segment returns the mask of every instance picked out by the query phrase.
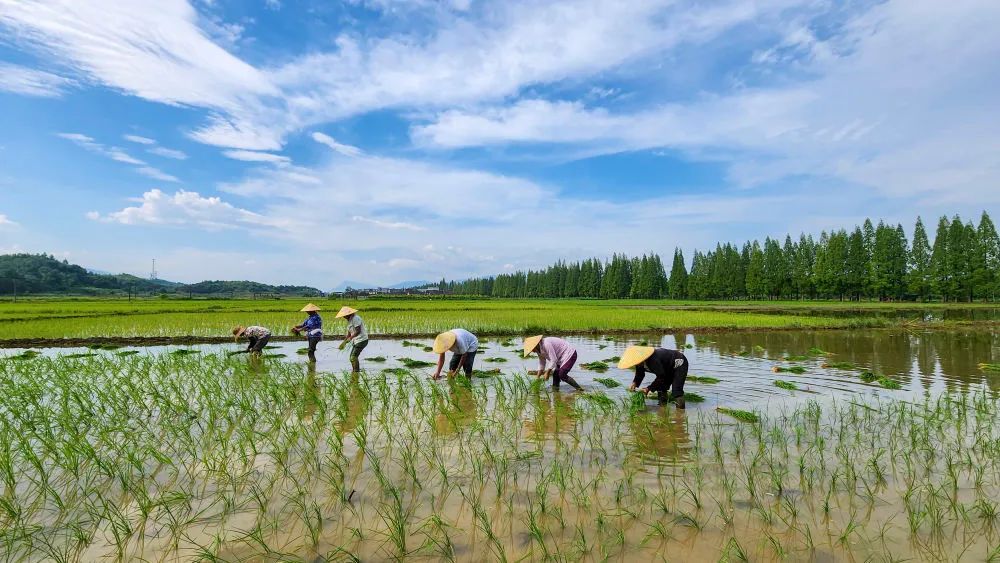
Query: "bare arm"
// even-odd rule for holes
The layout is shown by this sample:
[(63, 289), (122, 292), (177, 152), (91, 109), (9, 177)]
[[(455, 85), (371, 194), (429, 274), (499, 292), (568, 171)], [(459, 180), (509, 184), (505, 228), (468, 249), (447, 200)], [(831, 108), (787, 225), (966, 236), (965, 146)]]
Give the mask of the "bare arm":
[(432, 377), (434, 379), (439, 379), (443, 367), (445, 354), (443, 353), (439, 355), (436, 369)]

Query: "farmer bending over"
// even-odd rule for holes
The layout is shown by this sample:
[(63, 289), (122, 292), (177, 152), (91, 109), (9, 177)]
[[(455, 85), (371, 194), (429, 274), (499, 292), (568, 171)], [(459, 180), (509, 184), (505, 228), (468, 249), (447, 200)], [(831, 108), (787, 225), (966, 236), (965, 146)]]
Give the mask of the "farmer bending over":
[(669, 398), (674, 400), (679, 409), (685, 409), (683, 387), (688, 373), (689, 363), (686, 357), (680, 351), (644, 346), (630, 346), (624, 353), (619, 363), (619, 369), (628, 369), (635, 366), (635, 377), (628, 390), (635, 391), (641, 383), (647, 370), (655, 375), (654, 381), (647, 387), (638, 391), (648, 394), (657, 391), (660, 404), (668, 402), (668, 389), (670, 393)]
[(259, 326), (251, 326), (247, 327), (239, 326), (235, 326), (232, 331), (235, 341), (238, 341), (245, 336), (248, 340), (248, 348), (241, 353), (250, 353), (255, 355), (259, 355), (267, 344), (271, 336), (271, 332), (266, 328)]
[(318, 343), (322, 340), (323, 335), (322, 326), (322, 320), (318, 312), (320, 308), (310, 302), (300, 311), (308, 313), (308, 317), (299, 325), (292, 328), (293, 333), (297, 335), (304, 331), (306, 334), (308, 342), (308, 357), (310, 362), (316, 362), (316, 358), (315, 354)]
[(478, 339), (470, 332), (461, 328), (457, 328), (440, 334), (436, 337), (432, 347), (433, 352), (439, 354), (437, 366), (432, 378), (439, 380), (443, 365), (445, 353), (450, 350), (453, 354), (450, 363), (448, 377), (454, 376), (459, 367), (462, 367), (467, 377), (472, 378), (474, 359), (478, 349)]
[(360, 372), (360, 364), (359, 359), (361, 351), (368, 345), (368, 334), (363, 321), (355, 309), (344, 305), (335, 317), (338, 318), (344, 318), (347, 322), (347, 330), (344, 341), (340, 345), (341, 350), (350, 343), (351, 348), (350, 355), (350, 360), (352, 367), (352, 373), (356, 374)]
[(555, 337), (545, 337), (540, 335), (527, 338), (524, 342), (524, 357), (528, 357), (531, 353), (537, 349), (540, 364), (537, 376), (541, 378), (547, 375), (546, 367), (551, 362), (551, 368), (547, 371), (552, 373), (552, 388), (558, 391), (561, 381), (565, 381), (577, 390), (583, 389), (569, 374), (577, 360), (577, 351), (565, 340)]

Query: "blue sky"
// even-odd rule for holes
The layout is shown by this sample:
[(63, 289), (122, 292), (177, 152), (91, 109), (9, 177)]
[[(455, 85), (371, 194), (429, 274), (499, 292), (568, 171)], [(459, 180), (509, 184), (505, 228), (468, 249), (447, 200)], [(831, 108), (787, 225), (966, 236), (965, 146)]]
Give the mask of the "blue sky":
[(410, 279), (458, 278), (618, 252), (636, 253), (713, 247), (716, 243), (852, 226), (867, 217), (902, 223), (909, 232), (917, 214), (932, 224), (940, 214), (996, 212), (1000, 194), (1000, 5), (994, 1), (655, 0), (605, 1), (351, 0), (337, 3), (288, 0), (0, 0), (0, 251), (48, 252), (95, 269), (144, 274), (155, 257), (161, 277), (174, 280), (241, 279), (331, 287), (345, 279), (387, 284)]

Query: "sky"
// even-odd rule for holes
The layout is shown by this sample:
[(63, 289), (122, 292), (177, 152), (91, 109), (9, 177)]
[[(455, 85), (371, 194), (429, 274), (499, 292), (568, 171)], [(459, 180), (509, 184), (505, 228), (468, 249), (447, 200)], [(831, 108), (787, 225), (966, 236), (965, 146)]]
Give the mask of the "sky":
[(405, 280), (457, 279), (622, 252), (633, 254), (714, 248), (716, 243), (852, 227), (868, 217), (903, 224), (908, 233), (919, 214), (931, 227), (943, 213), (971, 219), (1000, 210), (1000, 4), (994, 0), (627, 0), (344, 0), (0, 0), (0, 252), (46, 252), (93, 269), (147, 275), (154, 258), (160, 278), (173, 280), (242, 279), (330, 288), (345, 280), (387, 285)]

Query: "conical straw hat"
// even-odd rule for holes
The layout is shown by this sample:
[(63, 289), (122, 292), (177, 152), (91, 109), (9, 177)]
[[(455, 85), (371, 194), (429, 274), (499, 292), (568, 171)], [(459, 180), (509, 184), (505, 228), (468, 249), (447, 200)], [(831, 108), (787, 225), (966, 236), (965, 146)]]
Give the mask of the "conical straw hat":
[(343, 306), (337, 314), (335, 318), (342, 318), (352, 314), (357, 313), (357, 310), (347, 306)]
[(618, 366), (621, 369), (629, 369), (643, 362), (651, 356), (655, 349), (654, 347), (644, 346), (630, 346), (623, 354)]
[(530, 355), (539, 345), (542, 339), (543, 339), (543, 335), (538, 335), (536, 336), (529, 337), (524, 340), (524, 351), (523, 356), (526, 357)]
[(435, 339), (432, 347), (433, 353), (443, 354), (455, 344), (457, 338), (454, 332), (449, 331), (439, 334)]
[(313, 303), (309, 303), (300, 310), (300, 312), (311, 312), (320, 311), (321, 309)]
[(238, 340), (239, 337), (244, 333), (246, 329), (241, 325), (237, 325), (232, 329), (232, 333), (234, 336), (234, 340)]

